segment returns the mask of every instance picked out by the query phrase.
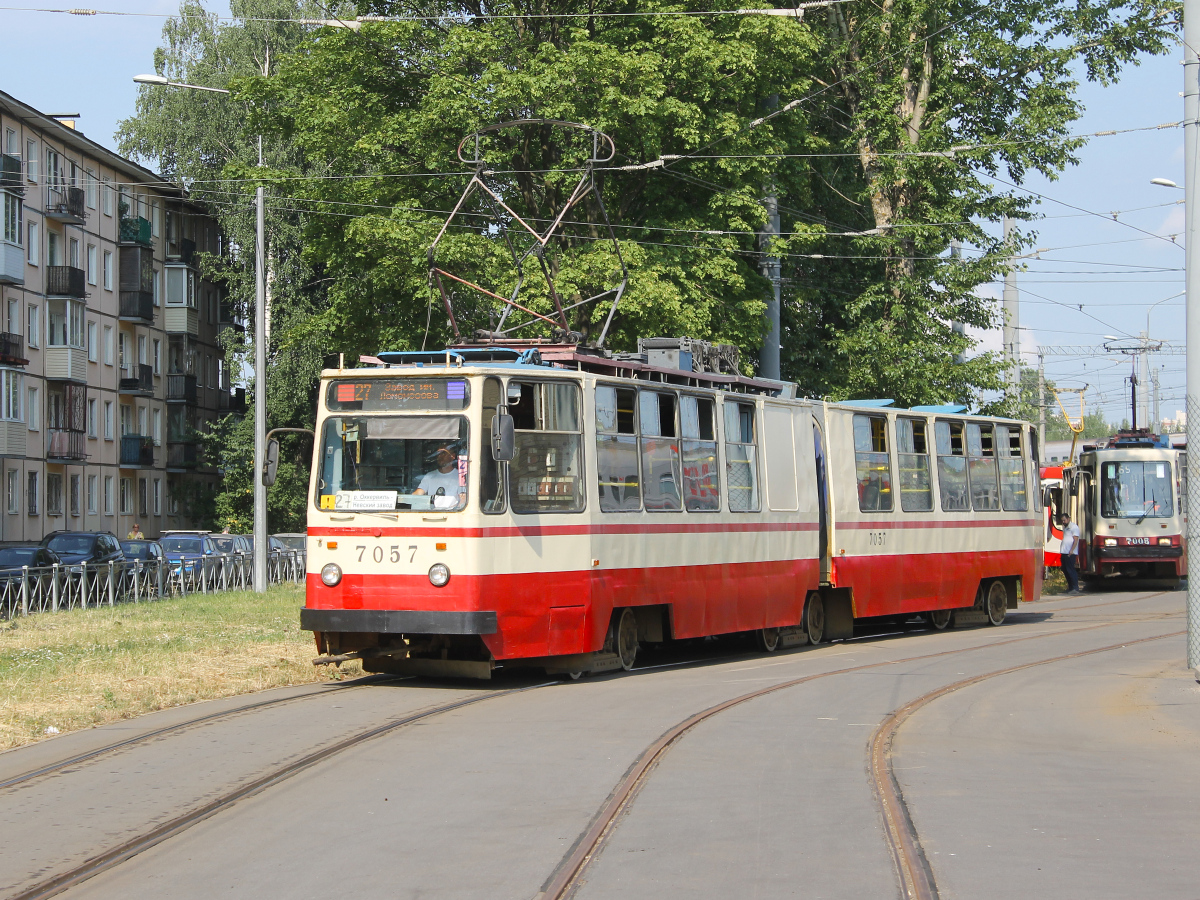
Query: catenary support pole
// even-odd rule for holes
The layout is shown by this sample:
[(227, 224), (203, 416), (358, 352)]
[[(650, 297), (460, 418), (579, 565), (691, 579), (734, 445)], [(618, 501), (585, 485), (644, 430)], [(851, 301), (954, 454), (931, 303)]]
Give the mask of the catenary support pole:
[(255, 366), (254, 477), (254, 515), (253, 519), (254, 559), (253, 587), (256, 592), (265, 592), (267, 584), (267, 487), (261, 482), (265, 456), (267, 397), (266, 385), (265, 294), (265, 231), (264, 188), (260, 185), (256, 191), (256, 291), (254, 344)]
[[(1019, 322), (1019, 296), (1016, 281), (1016, 269), (1011, 268), (1005, 273), (1002, 304), (1004, 318), (1003, 331), (1003, 351), (1009, 366), (1008, 378), (1009, 384), (1009, 399), (1014, 403), (1019, 402), (1021, 377), (1020, 369)], [(1006, 215), (1003, 219), (1003, 235), (1006, 240), (1011, 236), (1012, 222)]]
[[(781, 339), (781, 261), (776, 255), (763, 256), (761, 272), (771, 283), (766, 312), (769, 328), (760, 356), (760, 376), (768, 379), (779, 380), (781, 376), (780, 345)], [(768, 222), (760, 235), (760, 244), (765, 250), (770, 243), (780, 235), (780, 220), (778, 208), (778, 199), (772, 185), (771, 192), (764, 200)]]
[(1044, 353), (1039, 352), (1038, 359), (1038, 435), (1039, 453), (1045, 454), (1046, 407), (1045, 378), (1044, 369)]
[[(1184, 86), (1185, 167), (1186, 303), (1186, 400), (1188, 449), (1200, 448), (1200, 252), (1197, 198), (1197, 181), (1200, 176), (1198, 153), (1200, 102), (1200, 60), (1196, 54), (1200, 43), (1200, 0), (1184, 0)], [(1187, 662), (1200, 682), (1200, 577), (1188, 578), (1187, 601)], [(1190, 521), (1200, 522), (1200, 477), (1188, 478), (1187, 510), (1190, 536)]]

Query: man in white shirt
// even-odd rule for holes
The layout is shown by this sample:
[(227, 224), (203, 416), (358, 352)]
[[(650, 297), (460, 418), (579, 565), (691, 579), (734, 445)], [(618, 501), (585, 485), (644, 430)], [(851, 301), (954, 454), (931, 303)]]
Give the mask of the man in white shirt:
[(460, 494), (465, 493), (465, 487), (460, 486), (458, 472), (457, 457), (449, 447), (442, 447), (437, 452), (436, 462), (438, 467), (425, 474), (422, 478), (417, 489), (413, 493), (417, 495), (431, 494), (433, 508), (449, 508), (458, 507), (460, 500)]
[(1063, 537), (1060, 547), (1061, 567), (1068, 584), (1068, 593), (1081, 593), (1079, 586), (1079, 580), (1076, 562), (1076, 556), (1079, 550), (1080, 538), (1080, 529), (1071, 520), (1070, 515), (1065, 513), (1061, 516)]

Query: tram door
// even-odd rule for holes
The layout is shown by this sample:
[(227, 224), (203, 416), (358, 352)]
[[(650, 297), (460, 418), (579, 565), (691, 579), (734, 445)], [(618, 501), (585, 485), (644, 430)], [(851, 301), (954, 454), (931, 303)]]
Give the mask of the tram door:
[(823, 437), (819, 424), (814, 417), (813, 421), (816, 491), (818, 506), (820, 576), (821, 582), (830, 582), (831, 575), (830, 547), (831, 543), (830, 526), (831, 521), (827, 483), (826, 466)]

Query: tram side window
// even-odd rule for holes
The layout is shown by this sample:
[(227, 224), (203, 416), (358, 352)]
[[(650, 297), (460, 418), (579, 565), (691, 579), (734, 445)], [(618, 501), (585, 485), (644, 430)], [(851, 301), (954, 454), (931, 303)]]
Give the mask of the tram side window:
[(480, 508), (485, 513), (499, 513), (505, 511), (506, 505), (502, 464), (494, 459), (488, 445), (490, 440), (492, 421), (503, 401), (503, 388), (499, 379), (490, 377), (485, 380), (482, 398), (482, 429), (483, 451), (481, 455), (480, 474)]
[(584, 508), (578, 384), (560, 382), (530, 383), (512, 382), (520, 388), (519, 400), (510, 396), (508, 407), (515, 425), (515, 458), (509, 465), (511, 507), (515, 513), (530, 514), (546, 512), (578, 512)]
[(989, 424), (968, 423), (966, 427), (972, 506), (975, 511), (999, 510), (1000, 506), (997, 482), (997, 468), (995, 434), (993, 426)]
[(597, 444), (596, 465), (600, 507), (605, 512), (641, 510), (636, 407), (637, 393), (634, 389), (621, 389), (598, 384), (595, 391)]
[(639, 396), (639, 416), (641, 436), (641, 454), (643, 495), (645, 507), (648, 511), (679, 511), (682, 507), (680, 485), (680, 465), (678, 435), (676, 424), (676, 394), (642, 390)]
[(935, 439), (941, 507), (943, 511), (966, 511), (970, 509), (966, 453), (963, 422), (937, 421), (935, 425)]
[(887, 418), (882, 416), (855, 415), (853, 421), (856, 473), (860, 511), (892, 511), (893, 500), (890, 470), (890, 461), (887, 439)]
[[(1037, 429), (1029, 428), (1029, 437), (1030, 456), (1032, 464), (1032, 475), (1035, 484), (1040, 485), (1041, 481), (1041, 474), (1039, 441)], [(1042, 511), (1042, 496), (1040, 490), (1033, 490), (1034, 509), (1037, 513)]]
[(757, 453), (754, 405), (726, 400), (724, 404), (724, 412), (728, 509), (733, 512), (743, 511), (756, 512), (760, 510), (759, 483), (757, 472)]
[(686, 510), (691, 511), (716, 511), (720, 509), (720, 502), (714, 401), (710, 398), (683, 396), (681, 400), (682, 452), (684, 495)]
[(1026, 511), (1028, 506), (1021, 441), (1021, 431), (1020, 427), (995, 426), (996, 445), (1000, 455), (998, 460), (1001, 501), (1003, 509), (1009, 511)]
[(933, 509), (927, 437), (927, 423), (923, 420), (900, 418), (897, 422), (898, 453), (901, 505), (904, 512), (929, 511)]

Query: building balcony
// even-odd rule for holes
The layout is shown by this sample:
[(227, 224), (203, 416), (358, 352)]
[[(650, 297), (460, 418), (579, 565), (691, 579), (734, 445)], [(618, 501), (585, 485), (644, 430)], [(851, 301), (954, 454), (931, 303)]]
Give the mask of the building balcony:
[(154, 318), (153, 293), (149, 291), (135, 290), (121, 290), (119, 300), (119, 320), (143, 323), (152, 323)]
[(140, 364), (133, 367), (133, 376), (119, 378), (118, 393), (139, 396), (153, 396), (154, 387), (153, 378), (153, 369), (151, 365)]
[(197, 376), (184, 374), (167, 374), (167, 394), (166, 398), (168, 402), (181, 402), (193, 405), (198, 403)]
[(152, 468), (154, 464), (154, 453), (155, 445), (152, 437), (134, 434), (128, 434), (121, 437), (120, 456), (120, 468)]
[(169, 334), (185, 334), (198, 335), (199, 329), (199, 317), (196, 309), (184, 306), (166, 305), (164, 309), (164, 330)]
[(0, 284), (23, 285), (25, 278), (25, 255), (21, 246), (7, 241), (0, 241)]
[(85, 190), (77, 187), (58, 187), (48, 186), (46, 190), (46, 201), (43, 214), (46, 218), (69, 224), (84, 224), (86, 220), (85, 201)]
[(54, 346), (44, 349), (45, 370), (43, 375), (50, 380), (69, 381), (87, 383), (87, 355), (85, 349), (72, 347)]
[(0, 159), (0, 188), (19, 195), (24, 195), (24, 183), (22, 177), (22, 168), (21, 161), (18, 157), (8, 154), (1, 154)]
[(203, 464), (203, 454), (201, 445), (195, 442), (167, 442), (167, 471), (185, 471), (196, 468)]
[(245, 391), (244, 387), (231, 390), (223, 390), (218, 393), (218, 410), (235, 413), (244, 413), (246, 409)]
[(86, 433), (79, 431), (48, 429), (47, 461), (77, 461), (86, 460), (87, 456), (86, 447)]
[(26, 457), (27, 447), (28, 428), (25, 422), (6, 420), (0, 420), (0, 454), (11, 457)]
[(22, 335), (0, 332), (0, 364), (6, 365), (25, 366), (28, 362), (24, 354), (24, 340)]
[(82, 299), (86, 297), (85, 276), (84, 270), (70, 266), (46, 266), (46, 297), (66, 297), (78, 299)]
[(121, 216), (119, 226), (119, 242), (123, 244), (138, 244), (148, 247), (153, 247), (152, 225), (150, 221), (139, 216)]
[(196, 246), (195, 241), (187, 239), (179, 239), (168, 243), (166, 255), (168, 261), (175, 262), (181, 262), (186, 265), (190, 266), (194, 265), (194, 259), (196, 251)]

